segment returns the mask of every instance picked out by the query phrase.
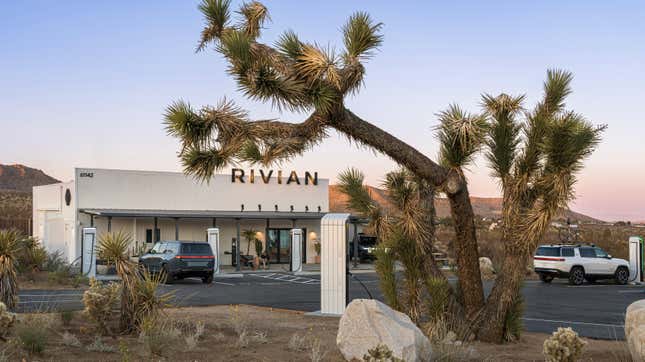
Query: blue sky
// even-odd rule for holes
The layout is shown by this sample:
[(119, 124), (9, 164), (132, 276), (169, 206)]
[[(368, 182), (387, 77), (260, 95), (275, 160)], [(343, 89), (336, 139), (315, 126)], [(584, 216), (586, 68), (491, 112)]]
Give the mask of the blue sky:
[[(283, 30), (293, 29), (305, 40), (342, 47), (340, 28), (351, 13), (362, 9), (384, 24), (385, 41), (379, 53), (368, 63), (365, 88), (346, 102), (355, 113), (409, 142), (433, 158), (438, 151), (432, 128), (437, 124), (435, 114), (453, 101), (472, 111), (479, 111), (480, 93), (526, 93), (528, 108), (539, 98), (546, 69), (557, 66), (574, 72), (574, 92), (567, 105), (596, 122), (610, 125), (603, 142), (579, 177), (578, 198), (572, 208), (601, 218), (645, 220), (645, 148), (641, 140), (645, 132), (645, 120), (641, 110), (645, 97), (645, 1), (452, 1), (393, 1), (266, 1), (272, 20), (264, 31), (262, 40), (271, 44)], [(269, 106), (245, 100), (225, 71), (225, 64), (216, 52), (193, 53), (202, 23), (195, 1), (23, 1), (0, 3), (0, 163), (21, 163), (44, 170), (57, 178), (71, 179), (73, 166), (169, 170), (181, 170), (176, 158), (177, 142), (164, 134), (161, 123), (164, 107), (181, 97), (197, 106), (215, 103), (225, 95), (251, 111), (252, 117), (299, 121), (307, 115), (276, 112)], [(394, 165), (386, 158), (348, 144), (342, 136), (334, 134), (315, 150), (285, 165), (282, 169), (315, 170), (334, 181), (338, 172), (351, 165), (362, 168), (373, 185)], [(469, 172), (471, 195), (497, 196), (498, 188), (481, 158)]]

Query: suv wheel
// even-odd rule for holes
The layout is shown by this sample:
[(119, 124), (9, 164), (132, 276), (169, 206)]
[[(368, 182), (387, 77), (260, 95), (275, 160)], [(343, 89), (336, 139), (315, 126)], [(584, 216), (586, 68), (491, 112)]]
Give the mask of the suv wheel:
[(542, 273), (539, 275), (540, 280), (545, 283), (551, 283), (554, 278), (553, 275)]
[(629, 280), (629, 270), (624, 267), (620, 267), (616, 270), (615, 275), (615, 280), (616, 284), (622, 285), (626, 285)]
[(208, 275), (210, 276), (204, 277), (202, 278), (202, 282), (205, 284), (212, 284), (213, 280), (213, 275)]
[(582, 285), (585, 279), (585, 275), (584, 270), (582, 267), (576, 266), (571, 269), (569, 276), (569, 282), (571, 285), (575, 285), (577, 286)]

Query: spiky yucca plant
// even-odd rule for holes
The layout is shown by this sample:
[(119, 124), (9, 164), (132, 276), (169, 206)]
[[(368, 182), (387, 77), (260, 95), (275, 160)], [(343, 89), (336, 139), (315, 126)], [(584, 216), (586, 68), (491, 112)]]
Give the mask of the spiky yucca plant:
[(0, 230), (0, 302), (5, 304), (7, 308), (12, 309), (16, 307), (18, 296), (18, 290), (16, 266), (16, 256), (18, 252), (18, 242), (20, 238), (19, 233), (13, 230)]
[(139, 276), (137, 265), (131, 261), (128, 255), (128, 251), (132, 243), (132, 238), (128, 233), (121, 231), (114, 233), (105, 233), (100, 235), (97, 247), (97, 257), (104, 260), (109, 264), (114, 265), (118, 276), (120, 277), (122, 282), (121, 311), (120, 327), (122, 331), (127, 332), (135, 331), (136, 326), (136, 320), (135, 315), (137, 306), (136, 301), (136, 288)]

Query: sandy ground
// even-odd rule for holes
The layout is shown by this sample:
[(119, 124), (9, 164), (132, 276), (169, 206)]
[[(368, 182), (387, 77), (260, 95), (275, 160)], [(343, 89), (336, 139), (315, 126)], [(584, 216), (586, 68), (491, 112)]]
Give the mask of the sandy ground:
[[(10, 338), (8, 342), (0, 342), (0, 356), (4, 355), (9, 360), (90, 360), (121, 361), (126, 354), (129, 361), (150, 360), (189, 361), (312, 361), (312, 354), (318, 345), (322, 361), (343, 361), (342, 357), (335, 344), (338, 322), (338, 318), (308, 316), (297, 312), (247, 306), (215, 306), (168, 309), (167, 320), (186, 321), (205, 321), (206, 329), (196, 348), (188, 352), (184, 336), (177, 337), (171, 342), (166, 342), (161, 356), (151, 356), (136, 336), (112, 336), (102, 337), (102, 342), (114, 348), (114, 352), (91, 352), (86, 349), (95, 339), (92, 327), (79, 312), (75, 313), (71, 326), (62, 326), (59, 315), (52, 314), (47, 317), (52, 321), (48, 328), (49, 336), (46, 349), (42, 354), (32, 355), (25, 352)], [(543, 361), (542, 344), (548, 335), (533, 333), (525, 333), (520, 342), (506, 345), (492, 345), (474, 342), (468, 345), (471, 350), (472, 361)], [(625, 342), (588, 340), (583, 357), (584, 361), (629, 361), (629, 355)], [(73, 334), (81, 340), (82, 347), (63, 346), (62, 335), (65, 331)], [(239, 345), (240, 338), (234, 326), (246, 325), (248, 345), (243, 347)], [(305, 338), (300, 348), (296, 349), (290, 341), (294, 335)], [(126, 345), (128, 353), (119, 353), (119, 344), (122, 351)]]
[(77, 288), (72, 285), (72, 279), (67, 279), (62, 283), (51, 282), (48, 278), (48, 272), (31, 272), (33, 273), (19, 274), (18, 283), (20, 290), (32, 290), (36, 289), (47, 290), (83, 290), (88, 288), (87, 282), (86, 284), (81, 283)]

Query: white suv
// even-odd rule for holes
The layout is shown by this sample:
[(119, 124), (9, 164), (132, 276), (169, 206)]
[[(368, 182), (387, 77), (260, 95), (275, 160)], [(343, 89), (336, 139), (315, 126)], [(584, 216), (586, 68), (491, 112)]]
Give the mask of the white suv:
[(629, 280), (629, 265), (627, 261), (622, 259), (613, 258), (600, 248), (593, 245), (544, 245), (537, 248), (534, 258), (534, 269), (544, 283), (549, 283), (555, 278), (568, 278), (571, 285), (580, 285), (586, 280), (591, 283), (598, 279), (614, 279), (617, 284), (626, 284)]

